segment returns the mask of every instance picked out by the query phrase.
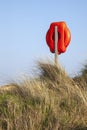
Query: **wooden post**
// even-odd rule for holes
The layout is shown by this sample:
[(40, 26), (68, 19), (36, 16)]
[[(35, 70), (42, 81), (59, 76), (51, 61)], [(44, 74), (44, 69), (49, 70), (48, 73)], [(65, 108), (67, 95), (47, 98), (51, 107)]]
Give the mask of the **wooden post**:
[(54, 31), (55, 37), (54, 35), (55, 45), (55, 64), (58, 65), (58, 28), (59, 27), (55, 26)]

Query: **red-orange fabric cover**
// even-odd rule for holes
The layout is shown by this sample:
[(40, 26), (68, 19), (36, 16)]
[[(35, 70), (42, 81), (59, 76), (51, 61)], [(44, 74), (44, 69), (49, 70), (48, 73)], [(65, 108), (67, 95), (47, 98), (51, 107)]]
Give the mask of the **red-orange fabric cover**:
[(54, 41), (55, 43), (54, 39), (55, 41), (54, 36), (54, 27), (57, 26), (58, 28), (58, 54), (64, 53), (65, 52), (67, 47), (69, 44), (71, 39), (71, 35), (69, 30), (65, 22), (61, 21), (63, 22), (55, 22), (51, 23), (49, 30), (47, 31), (46, 38), (47, 45), (49, 46), (51, 52), (54, 53), (55, 53), (55, 46), (54, 43), (55, 45)]

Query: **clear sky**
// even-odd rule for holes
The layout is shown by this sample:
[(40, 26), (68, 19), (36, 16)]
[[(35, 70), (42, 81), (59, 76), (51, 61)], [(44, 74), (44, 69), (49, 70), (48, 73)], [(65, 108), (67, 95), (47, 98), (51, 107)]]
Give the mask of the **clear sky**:
[(87, 0), (35, 0), (0, 0), (0, 83), (4, 83), (9, 80), (14, 80), (15, 77), (18, 76), (22, 73), (30, 73), (33, 68), (35, 61), (38, 61), (39, 59), (54, 58), (54, 54), (50, 53), (50, 52), (45, 40), (46, 33), (51, 23), (55, 21), (65, 21), (71, 32), (71, 36), (72, 36), (70, 44), (67, 49), (67, 51), (59, 56), (59, 62), (65, 69), (69, 75), (77, 74), (79, 70), (82, 65), (87, 59)]

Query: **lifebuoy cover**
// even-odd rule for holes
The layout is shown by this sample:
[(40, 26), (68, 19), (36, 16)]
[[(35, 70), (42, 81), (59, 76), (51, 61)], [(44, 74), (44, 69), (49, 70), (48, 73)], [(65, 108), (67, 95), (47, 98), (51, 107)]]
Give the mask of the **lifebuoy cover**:
[(58, 49), (57, 47), (58, 51), (58, 54), (64, 53), (65, 52), (67, 47), (69, 44), (71, 39), (71, 35), (69, 30), (65, 22), (61, 21), (63, 22), (55, 22), (51, 23), (50, 27), (47, 32), (46, 36), (46, 40), (47, 44), (49, 47), (51, 52), (54, 53), (55, 53), (55, 47), (54, 43), (55, 45), (54, 32), (54, 27), (57, 26), (58, 28)]

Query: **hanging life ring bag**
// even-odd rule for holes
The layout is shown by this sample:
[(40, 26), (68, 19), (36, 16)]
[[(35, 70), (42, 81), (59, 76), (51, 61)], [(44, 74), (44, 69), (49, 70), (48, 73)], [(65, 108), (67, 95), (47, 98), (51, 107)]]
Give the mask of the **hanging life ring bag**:
[(46, 38), (47, 45), (49, 46), (51, 52), (54, 53), (55, 53), (55, 46), (54, 31), (54, 27), (57, 26), (58, 28), (58, 49), (57, 47), (58, 51), (58, 54), (64, 53), (66, 50), (67, 46), (68, 46), (71, 39), (71, 35), (69, 29), (67, 27), (65, 22), (53, 22), (55, 23), (51, 23), (49, 30), (47, 31)]

